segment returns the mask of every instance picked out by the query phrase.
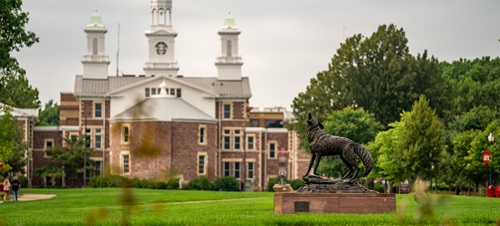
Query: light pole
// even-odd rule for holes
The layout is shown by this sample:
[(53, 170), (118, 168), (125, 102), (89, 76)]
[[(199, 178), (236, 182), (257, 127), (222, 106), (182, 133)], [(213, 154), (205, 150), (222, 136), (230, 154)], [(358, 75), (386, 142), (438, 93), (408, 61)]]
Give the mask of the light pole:
[[(491, 147), (491, 145), (494, 141), (494, 137), (493, 133), (490, 133), (488, 137), (488, 140), (490, 145)], [(490, 183), (488, 184), (492, 185), (492, 166), (490, 163)], [(490, 160), (491, 162), (491, 158), (490, 156)], [(492, 151), (491, 149), (490, 152)]]

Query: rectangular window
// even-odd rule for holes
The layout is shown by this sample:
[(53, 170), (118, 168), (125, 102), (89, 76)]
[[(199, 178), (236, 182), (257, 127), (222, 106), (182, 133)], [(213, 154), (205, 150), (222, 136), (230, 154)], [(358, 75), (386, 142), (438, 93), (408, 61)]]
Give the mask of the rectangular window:
[(206, 156), (204, 155), (199, 155), (198, 158), (198, 175), (203, 175), (207, 174), (204, 172), (206, 171), (205, 168), (205, 164)]
[(129, 155), (127, 154), (123, 154), (122, 157), (122, 172), (123, 174), (127, 174), (130, 173), (129, 159)]
[(94, 114), (94, 118), (101, 118), (102, 116), (102, 103), (95, 103), (94, 110), (95, 111)]
[(224, 134), (223, 138), (224, 144), (224, 149), (229, 150), (230, 148), (230, 130), (224, 130)]
[(102, 140), (101, 142), (102, 137), (101, 133), (101, 129), (95, 129), (95, 146), (93, 146), (97, 149), (101, 149), (102, 147)]
[(230, 176), (230, 162), (224, 162), (224, 176)]
[(250, 127), (259, 127), (259, 120), (255, 119), (251, 119), (250, 122)]
[(239, 136), (235, 136), (234, 139), (234, 148), (235, 150), (239, 150), (241, 147), (240, 143), (241, 137)]
[(46, 157), (50, 157), (48, 158), (52, 157), (52, 154), (50, 149), (54, 146), (54, 142), (51, 138), (50, 140), (45, 140), (44, 151), (45, 152), (44, 155)]
[(129, 127), (125, 126), (123, 127), (122, 128), (122, 143), (124, 144), (128, 144), (129, 140)]
[(156, 90), (157, 92), (156, 88), (152, 88), (151, 91), (151, 95), (156, 95)]
[(91, 146), (92, 141), (91, 138), (91, 129), (86, 129), (85, 132), (85, 146), (86, 148), (90, 148)]
[(235, 162), (234, 165), (234, 176), (239, 179), (240, 177), (240, 162)]
[(145, 88), (145, 97), (149, 97), (150, 95), (150, 89), (149, 88)]
[(269, 158), (276, 158), (276, 144), (274, 143), (270, 143), (269, 146)]
[(175, 88), (170, 88), (170, 95), (175, 96)]
[(251, 162), (246, 163), (248, 164), (247, 171), (247, 179), (253, 179), (254, 177), (254, 164), (255, 163)]
[(101, 166), (102, 168), (102, 161), (95, 161), (95, 169), (94, 167), (95, 176), (100, 176), (102, 171)]
[(176, 97), (180, 98), (181, 96), (181, 90), (182, 89), (178, 88), (177, 89)]
[(254, 150), (254, 138), (256, 137), (252, 136), (248, 136), (247, 139), (247, 149), (250, 150)]
[(223, 118), (226, 119), (231, 119), (231, 104), (224, 104), (223, 107)]
[(199, 129), (199, 144), (206, 144), (206, 126), (200, 126)]

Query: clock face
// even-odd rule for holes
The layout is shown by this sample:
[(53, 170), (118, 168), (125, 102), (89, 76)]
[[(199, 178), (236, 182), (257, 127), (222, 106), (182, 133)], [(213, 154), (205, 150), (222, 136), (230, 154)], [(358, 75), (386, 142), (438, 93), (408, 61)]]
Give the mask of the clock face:
[(168, 47), (164, 42), (160, 42), (155, 45), (157, 54), (160, 55), (164, 55), (167, 51)]

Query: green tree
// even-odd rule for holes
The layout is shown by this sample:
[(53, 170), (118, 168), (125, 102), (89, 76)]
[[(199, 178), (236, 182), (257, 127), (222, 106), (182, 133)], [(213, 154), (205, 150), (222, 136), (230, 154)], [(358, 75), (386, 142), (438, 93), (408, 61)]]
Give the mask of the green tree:
[[(37, 173), (43, 176), (51, 176), (55, 178), (59, 177), (63, 177), (63, 182), (62, 186), (65, 187), (65, 179), (69, 179), (71, 183), (70, 186), (73, 186), (75, 181), (78, 180), (79, 173), (82, 173), (84, 169), (84, 158), (85, 152), (88, 157), (90, 156), (93, 150), (85, 147), (85, 142), (83, 137), (74, 137), (70, 138), (63, 138), (65, 145), (57, 145), (47, 150), (47, 155), (52, 156), (52, 163), (38, 170)], [(87, 169), (91, 169), (94, 163), (90, 158), (87, 158)]]
[[(365, 144), (374, 139), (376, 134), (384, 127), (380, 123), (376, 121), (373, 115), (365, 111), (361, 108), (355, 109), (354, 106), (350, 106), (341, 110), (333, 112), (327, 115), (326, 120), (322, 123), (325, 127), (324, 132), (330, 134), (349, 138), (354, 141), (363, 144)], [(319, 168), (319, 172), (325, 173), (329, 176), (337, 178), (343, 176), (348, 170), (347, 166), (344, 164), (338, 156), (327, 156), (322, 158)]]
[(308, 112), (314, 110), (315, 116), (320, 120), (324, 121), (327, 114), (334, 110), (339, 110), (350, 105), (361, 107), (374, 114), (376, 119), (385, 126), (392, 122), (399, 120), (400, 114), (403, 110), (409, 110), (414, 102), (422, 94), (435, 97), (432, 103), (434, 108), (445, 109), (447, 98), (442, 98), (449, 86), (441, 76), (440, 63), (433, 57), (428, 57), (426, 52), (416, 57), (410, 55), (404, 30), (392, 25), (382, 25), (371, 36), (366, 38), (359, 34), (349, 38), (342, 44), (328, 66), (328, 70), (318, 73), (316, 77), (311, 79), (306, 91), (298, 94), (292, 103), (293, 112), (298, 122), (295, 126), (303, 142), (307, 136), (305, 131)]
[(386, 141), (376, 140), (380, 154), (378, 165), (380, 169), (380, 174), (383, 175), (392, 182), (396, 183), (406, 179), (413, 181), (418, 178), (423, 179), (431, 178), (436, 176), (445, 146), (444, 143), (444, 128), (442, 123), (434, 111), (430, 106), (426, 98), (422, 95), (414, 104), (410, 112), (402, 112), (401, 121), (393, 124), (394, 129), (386, 132), (384, 135), (389, 137), (379, 136), (375, 139), (389, 139), (393, 141)]
[(485, 57), (472, 60), (461, 59), (450, 63), (444, 62), (442, 63), (443, 77), (449, 81), (452, 87), (451, 91), (452, 105), (450, 115), (457, 115), (463, 112), (467, 112), (475, 107), (482, 106), (487, 106), (492, 109), (497, 111), (500, 107), (500, 58), (491, 59), (490, 57)]
[(402, 122), (396, 122), (390, 124), (391, 129), (381, 132), (376, 135), (375, 141), (368, 144), (369, 149), (376, 160), (376, 162), (369, 177), (376, 178), (381, 177), (391, 182), (391, 184), (397, 184), (411, 177), (409, 170), (405, 169), (408, 165), (402, 161), (404, 153), (396, 148), (404, 129)]
[(38, 90), (31, 87), (25, 75), (25, 71), (20, 67), (17, 59), (11, 56), (11, 52), (18, 51), (24, 47), (29, 47), (40, 40), (33, 32), (25, 30), (25, 26), (29, 20), (27, 12), (23, 12), (21, 8), (22, 4), (22, 0), (0, 0), (0, 32), (0, 102), (16, 107), (23, 108), (35, 108), (39, 107), (40, 103), (38, 99)]
[(436, 114), (434, 110), (430, 107), (427, 99), (422, 95), (418, 101), (416, 101), (412, 108), (412, 112), (403, 112), (401, 119), (404, 129), (400, 137), (397, 148), (403, 152), (403, 160), (406, 164), (408, 170), (412, 172), (411, 179), (415, 179), (418, 178), (423, 179), (435, 177), (437, 173), (435, 169), (440, 161), (441, 155), (445, 148), (444, 141), (444, 127), (441, 121)]
[(4, 175), (12, 170), (14, 165), (16, 172), (19, 170), (14, 162), (11, 161), (11, 157), (19, 152), (26, 153), (26, 146), (23, 142), (23, 136), (22, 132), (19, 128), (17, 121), (11, 113), (11, 108), (6, 105), (0, 105), (0, 161), (5, 165), (0, 169), (0, 173)]
[(45, 106), (43, 110), (39, 110), (39, 117), (40, 121), (39, 121), (38, 125), (43, 126), (56, 126), (60, 125), (59, 111), (57, 107), (57, 102), (51, 99), (50, 101), (45, 104)]

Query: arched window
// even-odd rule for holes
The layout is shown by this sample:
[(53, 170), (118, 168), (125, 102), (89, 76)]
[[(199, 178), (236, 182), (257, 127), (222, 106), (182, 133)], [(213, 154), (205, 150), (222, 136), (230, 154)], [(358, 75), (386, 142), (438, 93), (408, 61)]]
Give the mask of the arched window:
[(93, 40), (93, 55), (97, 55), (98, 53), (98, 40), (99, 39), (95, 38)]
[(230, 57), (232, 56), (232, 42), (233, 41), (229, 40), (227, 42), (227, 56)]
[(160, 24), (165, 25), (166, 23), (166, 19), (165, 10), (163, 9), (159, 9), (158, 14), (158, 24)]
[(155, 21), (155, 17), (156, 11), (154, 8), (152, 11), (152, 24), (154, 25), (158, 22)]

